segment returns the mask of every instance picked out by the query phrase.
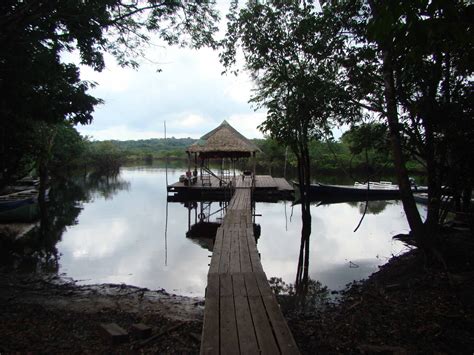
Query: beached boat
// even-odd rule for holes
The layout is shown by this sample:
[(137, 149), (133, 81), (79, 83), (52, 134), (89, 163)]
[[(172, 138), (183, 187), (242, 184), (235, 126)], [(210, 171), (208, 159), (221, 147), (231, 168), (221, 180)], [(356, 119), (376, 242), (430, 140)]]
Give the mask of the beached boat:
[(35, 189), (31, 189), (0, 196), (0, 222), (28, 222), (37, 218), (38, 212), (38, 191)]
[[(353, 186), (349, 185), (330, 185), (318, 183), (310, 185), (310, 198), (314, 200), (318, 200), (336, 198), (350, 198), (363, 200), (368, 197), (372, 200), (377, 199), (397, 199), (401, 197), (398, 185), (391, 184), (390, 182), (370, 182), (367, 184), (363, 184), (357, 183)], [(423, 192), (427, 191), (426, 188), (413, 186), (412, 189), (417, 192)]]

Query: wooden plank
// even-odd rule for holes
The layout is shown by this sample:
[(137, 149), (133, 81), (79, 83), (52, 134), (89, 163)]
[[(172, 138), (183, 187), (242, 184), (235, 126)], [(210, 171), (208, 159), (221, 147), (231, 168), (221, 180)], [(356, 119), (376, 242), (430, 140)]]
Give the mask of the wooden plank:
[(229, 271), (230, 261), (230, 246), (231, 241), (230, 230), (226, 228), (224, 228), (224, 235), (221, 251), (219, 263), (219, 273), (224, 274), (222, 273), (226, 273)]
[(219, 227), (216, 234), (211, 261), (209, 271), (209, 273), (216, 273), (219, 271), (219, 267), (222, 249), (223, 238), (224, 236), (224, 232), (223, 228)]
[(274, 180), (271, 176), (267, 175), (259, 175), (257, 176), (256, 177), (256, 186), (257, 188), (268, 189), (275, 189), (278, 187), (277, 186)]
[(219, 330), (220, 326), (219, 317), (220, 312), (219, 307), (219, 274), (208, 274), (208, 284), (206, 290), (204, 318), (200, 354), (218, 354), (220, 349), (220, 334)]
[(253, 234), (253, 228), (247, 228), (246, 232), (248, 245), (249, 249), (249, 253), (252, 265), (252, 270), (255, 272), (263, 272), (263, 268), (261, 264), (260, 258), (256, 245), (255, 238)]
[(294, 189), (289, 183), (286, 179), (282, 178), (274, 178), (275, 183), (276, 182), (278, 189), (283, 190), (290, 191), (294, 191)]
[(239, 233), (240, 256), (241, 266), (241, 271), (244, 272), (251, 272), (252, 270), (252, 264), (250, 256), (250, 252), (249, 250), (247, 237), (245, 231), (240, 230)]
[[(262, 267), (253, 232), (252, 218), (251, 214), (252, 196), (250, 188), (235, 189), (222, 224), (217, 233), (214, 249), (208, 276), (201, 353), (261, 353), (276, 354), (281, 352), (290, 354), (298, 353), (294, 340), (269, 285)], [(277, 183), (269, 176), (260, 177), (259, 185), (269, 188)]]
[(276, 341), (273, 336), (271, 325), (267, 316), (263, 301), (260, 294), (255, 276), (252, 272), (243, 274), (247, 293), (255, 331), (260, 350), (263, 353), (274, 354), (279, 353)]
[(221, 354), (239, 354), (239, 345), (237, 327), (236, 316), (234, 304), (232, 277), (230, 274), (220, 275), (220, 348)]
[(254, 272), (255, 278), (257, 282), (258, 286), (259, 289), (262, 296), (274, 296), (274, 294), (269, 285), (266, 275), (263, 271), (258, 272)]
[(254, 273), (257, 284), (269, 319), (280, 349), (283, 354), (299, 354), (299, 352), (293, 337), (276, 299), (276, 298), (269, 285), (265, 273)]
[(128, 342), (129, 338), (128, 332), (117, 324), (115, 323), (101, 323), (100, 326), (100, 330), (103, 336), (110, 344), (115, 345), (120, 344), (126, 342)]
[(145, 339), (151, 337), (152, 333), (152, 328), (149, 326), (145, 324), (141, 323), (136, 323), (131, 325), (130, 331), (131, 335), (136, 339)]
[(231, 242), (230, 261), (230, 265), (229, 272), (232, 273), (239, 273), (241, 270), (240, 250), (239, 241), (239, 231), (234, 229), (231, 233)]
[(234, 299), (237, 326), (239, 341), (240, 352), (244, 354), (255, 354), (259, 352), (258, 345), (249, 304), (246, 292), (244, 277), (242, 274), (233, 275)]
[(275, 335), (280, 349), (282, 354), (299, 354), (299, 351), (290, 330), (278, 304), (274, 297), (270, 296), (264, 296), (262, 298), (266, 308), (268, 316), (272, 325), (273, 331)]
[(273, 335), (271, 326), (267, 317), (263, 303), (262, 299), (260, 297), (250, 296), (248, 298), (251, 313), (256, 335), (257, 340), (260, 352), (264, 354), (279, 354), (279, 351), (277, 343)]
[(233, 293), (232, 276), (229, 274), (220, 274), (219, 277), (219, 296), (220, 298), (225, 297), (233, 297)]

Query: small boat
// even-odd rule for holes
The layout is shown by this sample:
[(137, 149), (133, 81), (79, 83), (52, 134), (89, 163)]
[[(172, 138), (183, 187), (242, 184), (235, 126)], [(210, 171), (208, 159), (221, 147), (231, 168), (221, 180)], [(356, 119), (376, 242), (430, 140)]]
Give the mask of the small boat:
[(0, 196), (0, 223), (13, 222), (28, 222), (37, 218), (38, 212), (38, 190), (32, 189)]
[[(318, 183), (310, 185), (310, 197), (312, 200), (335, 199), (353, 199), (362, 200), (368, 198), (372, 200), (377, 199), (397, 199), (401, 197), (398, 185), (394, 185), (389, 182), (370, 182), (367, 184), (363, 184), (357, 183), (353, 186), (347, 185), (330, 185)], [(413, 186), (411, 190), (418, 192), (424, 192), (428, 190), (426, 188)], [(297, 186), (300, 184), (296, 183), (294, 184)]]

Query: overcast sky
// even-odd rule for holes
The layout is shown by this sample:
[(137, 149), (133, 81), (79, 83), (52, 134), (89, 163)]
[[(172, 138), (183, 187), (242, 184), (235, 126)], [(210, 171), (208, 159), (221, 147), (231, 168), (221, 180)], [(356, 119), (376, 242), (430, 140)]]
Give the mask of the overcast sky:
[[(166, 120), (167, 136), (198, 138), (219, 125), (225, 119), (247, 138), (263, 138), (262, 133), (256, 128), (265, 118), (265, 110), (256, 111), (248, 102), (251, 95), (252, 83), (248, 75), (241, 70), (238, 77), (232, 74), (221, 75), (224, 69), (219, 61), (218, 52), (208, 48), (197, 50), (175, 47), (151, 45), (143, 59), (138, 59), (140, 66), (137, 70), (119, 67), (112, 56), (106, 56), (106, 68), (98, 74), (88, 67), (81, 67), (81, 79), (97, 82), (98, 86), (89, 91), (95, 96), (104, 100), (104, 104), (95, 107), (93, 124), (77, 127), (80, 133), (95, 140), (118, 139), (116, 140), (164, 138), (164, 124)], [(228, 1), (222, 0), (217, 2), (221, 13), (220, 36), (224, 35), (225, 23), (225, 15), (228, 9)], [(339, 137), (342, 130), (334, 130), (335, 137)], [(71, 60), (75, 57), (69, 54), (65, 56)]]
[[(262, 138), (262, 133), (256, 128), (265, 118), (264, 111), (255, 112), (248, 102), (251, 92), (252, 82), (246, 74), (242, 73), (237, 77), (232, 74), (221, 75), (223, 68), (218, 59), (218, 52), (207, 48), (196, 50), (184, 48), (151, 46), (146, 54), (146, 59), (139, 60), (140, 66), (138, 70), (118, 66), (112, 57), (106, 56), (106, 69), (99, 74), (86, 67), (81, 67), (81, 79), (95, 81), (99, 85), (90, 92), (95, 96), (103, 99), (105, 103), (96, 107), (92, 124), (77, 127), (81, 133), (97, 140), (114, 139), (124, 140), (133, 139), (164, 138), (164, 120), (167, 127), (167, 136), (198, 138), (226, 120), (248, 138)], [(228, 7), (225, 1), (219, 3), (219, 8), (226, 13)], [(221, 13), (221, 17), (225, 20), (225, 13)], [(223, 21), (220, 27), (225, 28)]]

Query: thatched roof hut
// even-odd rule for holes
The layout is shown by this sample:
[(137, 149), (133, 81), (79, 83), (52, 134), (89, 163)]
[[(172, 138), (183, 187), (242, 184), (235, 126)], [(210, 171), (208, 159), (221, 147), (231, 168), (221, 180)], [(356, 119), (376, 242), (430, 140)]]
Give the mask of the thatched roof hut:
[(221, 125), (203, 136), (193, 144), (187, 148), (186, 152), (189, 154), (199, 154), (201, 159), (218, 158), (234, 158), (249, 157), (262, 150), (232, 127), (228, 122), (224, 120)]

